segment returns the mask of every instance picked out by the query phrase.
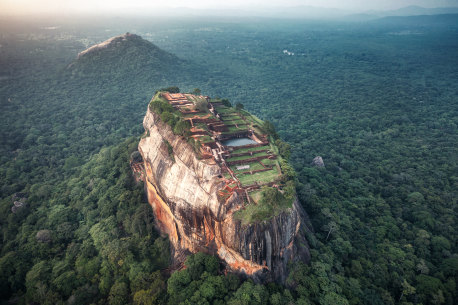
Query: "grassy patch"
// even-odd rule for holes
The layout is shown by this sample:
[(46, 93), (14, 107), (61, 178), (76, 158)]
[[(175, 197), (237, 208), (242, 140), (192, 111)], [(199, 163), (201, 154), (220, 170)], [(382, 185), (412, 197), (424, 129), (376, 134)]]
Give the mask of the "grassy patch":
[(231, 152), (234, 153), (243, 153), (253, 151), (253, 152), (256, 151), (269, 149), (269, 150), (271, 149), (270, 145), (267, 145), (263, 146), (255, 147), (243, 148), (235, 149)]
[(217, 106), (216, 109), (217, 112), (221, 114), (227, 114), (236, 113), (235, 109), (230, 107), (221, 106)]
[(248, 120), (252, 122), (261, 126), (264, 122), (255, 116), (244, 110), (241, 110), (240, 113)]
[(184, 114), (183, 117), (186, 118), (192, 118), (197, 117), (201, 118), (205, 117), (210, 119), (212, 118), (216, 118), (212, 115), (207, 114), (209, 113), (203, 112), (199, 112), (197, 113)]
[(271, 218), (292, 207), (294, 197), (290, 198), (285, 197), (281, 192), (274, 188), (268, 187), (264, 187), (260, 192), (260, 194), (251, 194), (252, 197), (258, 197), (257, 205), (253, 203), (248, 205), (243, 209), (239, 210), (234, 214), (234, 218), (242, 221), (242, 225), (269, 220)]
[(250, 156), (239, 156), (235, 157), (231, 157), (226, 159), (226, 161), (236, 161), (249, 159), (252, 157)]
[(247, 125), (245, 125), (240, 126), (239, 124), (239, 127), (233, 126), (229, 126), (228, 128), (229, 132), (236, 132), (245, 131), (249, 129), (245, 126)]
[(241, 125), (246, 125), (246, 122), (244, 120), (240, 119), (235, 119), (231, 120), (224, 120), (224, 123), (228, 125), (236, 124)]
[(208, 131), (208, 128), (206, 124), (202, 123), (198, 123), (193, 125), (198, 129), (200, 129)]
[(254, 163), (245, 164), (251, 166), (247, 169), (237, 170), (237, 165), (234, 165), (230, 166), (234, 173), (239, 173), (249, 171), (264, 169), (264, 167), (258, 162), (252, 162)]
[(240, 116), (239, 116), (235, 113), (231, 114), (226, 114), (220, 115), (221, 118), (224, 122), (236, 120), (242, 120)]
[(270, 156), (267, 152), (257, 152), (259, 153), (254, 153), (252, 157), (266, 157), (266, 158)]
[(228, 158), (226, 161), (236, 161), (245, 160), (257, 157), (263, 157), (267, 158), (268, 156), (269, 155), (265, 152), (259, 152), (261, 153), (256, 153), (252, 155), (239, 156), (233, 157)]
[(276, 166), (277, 164), (277, 160), (267, 159), (265, 159), (261, 161), (264, 165), (269, 166)]
[(241, 156), (231, 157), (225, 160), (228, 161), (237, 161), (250, 159), (253, 157), (249, 155), (245, 156)]
[(260, 135), (263, 135), (264, 133), (264, 131), (260, 129), (260, 128), (256, 126), (252, 126), (252, 128), (254, 131), (256, 133)]
[(214, 142), (214, 141), (210, 136), (206, 135), (201, 137), (200, 136), (199, 141), (202, 141), (200, 142), (205, 143)]
[(274, 181), (279, 177), (278, 169), (275, 166), (273, 169), (266, 171), (252, 174), (241, 174), (237, 175), (237, 177), (243, 186), (248, 186), (253, 184), (256, 182), (261, 183), (259, 184), (268, 183)]
[(256, 202), (254, 203), (259, 203), (262, 197), (262, 190), (256, 190), (254, 191), (249, 193), (249, 196)]

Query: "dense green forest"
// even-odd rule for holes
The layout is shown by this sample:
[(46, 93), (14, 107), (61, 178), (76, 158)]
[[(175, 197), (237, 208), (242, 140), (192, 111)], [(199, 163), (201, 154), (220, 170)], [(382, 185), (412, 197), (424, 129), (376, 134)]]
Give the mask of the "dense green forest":
[[(51, 30), (47, 21), (25, 22), (6, 19), (0, 21), (0, 210), (0, 297), (3, 303), (78, 304), (318, 304), (453, 304), (457, 297), (458, 266), (457, 223), (458, 17), (453, 15), (385, 19), (363, 23), (348, 23), (269, 20), (131, 20), (90, 20), (83, 26), (75, 20), (60, 21), (60, 27)], [(291, 162), (297, 171), (297, 193), (314, 226), (315, 233), (306, 236), (312, 248), (312, 263), (294, 265), (285, 287), (276, 284), (260, 285), (233, 275), (224, 275), (217, 259), (200, 254), (190, 257), (186, 263), (188, 268), (170, 275), (168, 268), (168, 241), (154, 230), (152, 212), (144, 199), (142, 187), (134, 183), (130, 174), (129, 158), (143, 129), (141, 123), (149, 100), (157, 89), (171, 85), (190, 91), (197, 87), (209, 95), (229, 98), (233, 104), (240, 102), (250, 111), (273, 123), (281, 137), (292, 146)], [(140, 42), (107, 57), (94, 57), (85, 62), (75, 60), (78, 53), (90, 45), (129, 30), (149, 40), (167, 52)], [(317, 154), (323, 157), (325, 168), (312, 167), (311, 162)], [(23, 204), (12, 211), (14, 200)]]

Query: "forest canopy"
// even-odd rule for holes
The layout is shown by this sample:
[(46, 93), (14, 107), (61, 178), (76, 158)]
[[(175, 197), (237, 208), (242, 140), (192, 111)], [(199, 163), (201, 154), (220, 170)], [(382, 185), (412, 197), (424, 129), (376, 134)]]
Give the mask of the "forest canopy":
[[(457, 217), (457, 74), (458, 60), (457, 15), (387, 19), (359, 24), (342, 22), (310, 22), (295, 20), (241, 20), (231, 23), (220, 20), (165, 21), (144, 19), (84, 22), (62, 21), (61, 27), (50, 31), (47, 22), (31, 21), (27, 24), (1, 18), (0, 89), (0, 300), (22, 303), (177, 304), (181, 302), (211, 304), (451, 304), (458, 298)], [(278, 146), (290, 159), (297, 183), (296, 192), (316, 231), (306, 236), (311, 247), (312, 263), (294, 265), (285, 287), (274, 284), (261, 285), (224, 273), (214, 259), (200, 254), (190, 258), (189, 265), (199, 271), (191, 276), (187, 270), (168, 275), (169, 242), (154, 230), (152, 210), (145, 201), (142, 187), (135, 184), (130, 176), (129, 157), (143, 131), (141, 124), (148, 103), (155, 91), (177, 85), (184, 92), (192, 92), (196, 87), (210, 96), (225, 96), (225, 104), (245, 109), (270, 122), (262, 127), (283, 140)], [(147, 58), (137, 53), (150, 44), (123, 50), (128, 54), (115, 64), (106, 57), (69, 68), (80, 51), (117, 33), (125, 33), (126, 27), (153, 41), (167, 53), (154, 49)], [(322, 157), (325, 166), (317, 167), (311, 163), (316, 156)], [(295, 55), (283, 53), (286, 48)]]

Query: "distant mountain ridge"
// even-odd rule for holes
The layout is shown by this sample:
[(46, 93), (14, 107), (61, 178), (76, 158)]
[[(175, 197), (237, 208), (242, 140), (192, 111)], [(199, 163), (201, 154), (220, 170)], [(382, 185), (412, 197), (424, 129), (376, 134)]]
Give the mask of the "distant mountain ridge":
[(369, 14), (373, 14), (381, 17), (392, 16), (408, 16), (429, 15), (452, 14), (458, 14), (458, 7), (448, 7), (428, 8), (417, 6), (412, 5), (395, 10), (383, 11), (378, 11), (366, 12)]
[(458, 14), (440, 14), (438, 15), (424, 15), (402, 16), (389, 16), (369, 21), (370, 23), (379, 24), (389, 25), (400, 28), (400, 26), (407, 27), (411, 27), (431, 30), (441, 28), (458, 29)]
[[(360, 11), (356, 10), (314, 6), (306, 5), (299, 5), (297, 6), (268, 6), (264, 7), (252, 6), (237, 8), (213, 8), (205, 9), (186, 7), (171, 8), (163, 7), (160, 10), (162, 15), (167, 16), (191, 16), (196, 17), (200, 16), (213, 17), (256, 17), (282, 19), (286, 19), (333, 20), (351, 20), (358, 21), (375, 19), (390, 16), (406, 16), (427, 15), (450, 14), (458, 13), (458, 7), (447, 7), (427, 8), (413, 5), (394, 10), (376, 10)], [(144, 15), (145, 12), (138, 12)]]

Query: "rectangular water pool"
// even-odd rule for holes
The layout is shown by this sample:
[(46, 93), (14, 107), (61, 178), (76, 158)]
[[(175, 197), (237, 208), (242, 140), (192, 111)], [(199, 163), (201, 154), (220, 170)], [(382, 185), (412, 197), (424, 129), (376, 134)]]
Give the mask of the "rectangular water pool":
[(257, 142), (249, 138), (234, 138), (236, 139), (232, 139), (221, 142), (223, 145), (228, 146), (241, 146), (251, 144), (257, 144)]

